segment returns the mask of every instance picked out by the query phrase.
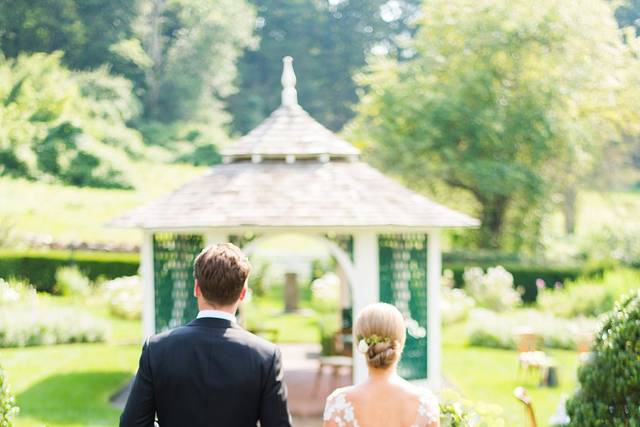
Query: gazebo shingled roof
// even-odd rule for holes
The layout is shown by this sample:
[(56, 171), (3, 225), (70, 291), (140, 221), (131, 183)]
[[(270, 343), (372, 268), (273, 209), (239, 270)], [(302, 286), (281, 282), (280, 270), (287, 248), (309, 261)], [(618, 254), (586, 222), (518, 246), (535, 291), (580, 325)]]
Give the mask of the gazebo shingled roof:
[(214, 166), (204, 175), (193, 180), (167, 196), (136, 209), (112, 221), (112, 226), (151, 229), (187, 229), (217, 227), (407, 227), (414, 228), (473, 227), (479, 224), (478, 220), (434, 202), (406, 188), (358, 159), (358, 150), (346, 141), (335, 135), (311, 117), (298, 105), (291, 59), (287, 57), (284, 61), (282, 105), (261, 124), (230, 147), (222, 151), (224, 164)]

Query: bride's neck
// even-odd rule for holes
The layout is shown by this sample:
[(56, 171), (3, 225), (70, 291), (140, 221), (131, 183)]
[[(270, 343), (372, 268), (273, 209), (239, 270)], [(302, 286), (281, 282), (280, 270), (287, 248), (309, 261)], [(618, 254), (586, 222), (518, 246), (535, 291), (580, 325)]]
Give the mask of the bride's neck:
[(388, 381), (396, 375), (396, 365), (393, 366), (386, 369), (369, 368), (368, 381), (375, 382)]

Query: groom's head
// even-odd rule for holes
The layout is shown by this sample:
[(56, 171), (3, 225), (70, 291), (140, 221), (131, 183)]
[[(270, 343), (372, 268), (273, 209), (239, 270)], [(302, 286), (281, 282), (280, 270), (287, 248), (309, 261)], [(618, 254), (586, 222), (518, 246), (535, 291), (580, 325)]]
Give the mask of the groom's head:
[(202, 299), (212, 307), (226, 307), (235, 305), (244, 295), (246, 281), (251, 269), (248, 259), (240, 249), (234, 245), (229, 243), (212, 244), (204, 249), (196, 258), (194, 264), (195, 294), (198, 299)]

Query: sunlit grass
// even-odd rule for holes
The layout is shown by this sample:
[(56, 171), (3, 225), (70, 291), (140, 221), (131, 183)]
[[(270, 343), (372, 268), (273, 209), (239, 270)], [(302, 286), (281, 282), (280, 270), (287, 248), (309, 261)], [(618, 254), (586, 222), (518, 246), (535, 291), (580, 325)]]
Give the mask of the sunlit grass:
[(552, 350), (548, 351), (557, 364), (560, 384), (557, 388), (539, 387), (533, 377), (527, 377), (518, 373), (517, 353), (515, 351), (472, 347), (467, 346), (465, 324), (460, 324), (443, 329), (443, 368), (446, 379), (454, 385), (462, 395), (470, 400), (496, 404), (503, 408), (503, 416), (507, 426), (525, 425), (523, 407), (513, 396), (514, 389), (518, 386), (524, 386), (531, 397), (539, 425), (547, 427), (549, 419), (554, 412), (563, 395), (568, 397), (574, 392), (576, 385), (576, 371), (578, 363), (578, 353), (573, 351)]
[(0, 178), (0, 218), (4, 226), (9, 225), (18, 237), (31, 235), (48, 236), (60, 241), (111, 242), (139, 244), (142, 237), (137, 230), (123, 230), (106, 227), (107, 222), (117, 216), (173, 190), (190, 179), (203, 173), (205, 169), (184, 165), (149, 164), (143, 163), (136, 165), (135, 178), (137, 185), (136, 190), (113, 190), (89, 188), (81, 188), (41, 182), (33, 182), (22, 179)]

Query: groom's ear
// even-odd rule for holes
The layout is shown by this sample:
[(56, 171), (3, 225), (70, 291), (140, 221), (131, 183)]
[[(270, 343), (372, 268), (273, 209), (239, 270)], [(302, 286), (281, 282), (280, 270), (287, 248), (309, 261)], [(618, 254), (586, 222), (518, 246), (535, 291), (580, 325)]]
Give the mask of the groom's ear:
[(193, 294), (196, 298), (200, 296), (201, 292), (199, 285), (197, 280), (195, 280), (194, 285), (194, 294)]
[(247, 286), (244, 286), (242, 290), (240, 295), (239, 300), (240, 301), (242, 302), (246, 296), (247, 290)]

